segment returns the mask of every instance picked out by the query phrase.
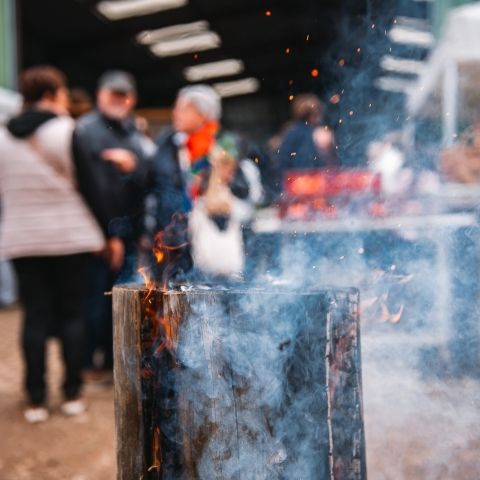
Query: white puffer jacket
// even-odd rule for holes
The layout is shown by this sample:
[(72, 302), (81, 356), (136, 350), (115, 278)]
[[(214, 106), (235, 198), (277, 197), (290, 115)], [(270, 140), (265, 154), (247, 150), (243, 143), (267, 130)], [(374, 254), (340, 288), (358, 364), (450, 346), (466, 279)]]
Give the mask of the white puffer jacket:
[(100, 251), (104, 246), (104, 237), (100, 228), (75, 187), (73, 162), (71, 152), (71, 143), (74, 121), (68, 117), (56, 117), (46, 122), (38, 128), (32, 136), (25, 139), (15, 138), (5, 127), (0, 129), (0, 257), (11, 258), (33, 256), (55, 256)]

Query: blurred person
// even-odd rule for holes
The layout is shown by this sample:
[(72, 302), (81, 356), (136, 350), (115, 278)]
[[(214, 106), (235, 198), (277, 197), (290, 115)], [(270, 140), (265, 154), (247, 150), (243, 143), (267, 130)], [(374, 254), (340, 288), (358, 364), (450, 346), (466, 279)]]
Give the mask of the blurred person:
[(303, 94), (297, 96), (293, 102), (292, 109), (293, 122), (284, 133), (281, 144), (278, 149), (279, 161), (282, 172), (290, 170), (312, 169), (338, 166), (338, 161), (335, 148), (333, 132), (327, 127), (321, 124), (323, 116), (324, 105), (316, 95), (310, 94)]
[(440, 152), (440, 170), (447, 181), (455, 183), (468, 184), (476, 184), (480, 183), (480, 122), (478, 121), (466, 129), (459, 137), (456, 143), (450, 146), (443, 148)]
[(94, 111), (79, 119), (73, 136), (73, 150), (80, 191), (91, 208), (108, 239), (107, 256), (96, 256), (90, 264), (90, 288), (87, 323), (87, 356), (85, 366), (88, 378), (96, 379), (101, 371), (109, 378), (113, 365), (113, 352), (111, 298), (104, 295), (111, 290), (115, 282), (131, 280), (135, 276), (139, 240), (143, 231), (144, 194), (146, 185), (148, 156), (144, 146), (144, 136), (136, 128), (133, 113), (137, 100), (136, 80), (129, 73), (122, 71), (108, 71), (99, 78), (97, 94), (97, 107)]
[(368, 163), (371, 170), (380, 174), (381, 178), (382, 191), (387, 197), (401, 192), (406, 189), (409, 185), (405, 186), (400, 180), (400, 176), (405, 163), (405, 156), (401, 149), (399, 141), (393, 137), (386, 136), (383, 140), (369, 143), (367, 154), (368, 156)]
[(24, 71), (20, 78), (20, 89), (25, 101), (23, 112), (9, 121), (6, 128), (0, 129), (0, 189), (2, 206), (0, 244), (1, 255), (13, 260), (24, 310), (22, 333), (22, 346), (26, 367), (25, 385), (29, 403), (24, 412), (26, 420), (33, 423), (47, 420), (48, 416), (45, 376), (45, 363), (46, 339), (52, 331), (60, 338), (65, 371), (63, 412), (68, 415), (82, 414), (86, 407), (80, 396), (82, 383), (81, 372), (84, 350), (84, 306), (86, 290), (86, 267), (89, 253), (101, 251), (104, 246), (104, 235), (76, 188), (71, 150), (71, 145), (74, 122), (68, 115), (68, 91), (64, 74), (53, 67), (39, 66)]
[(150, 126), (148, 119), (144, 117), (139, 115), (135, 115), (134, 120), (134, 124), (140, 135), (139, 139), (142, 145), (143, 150), (149, 157), (153, 156), (156, 150), (156, 146), (153, 138)]
[[(157, 200), (157, 230), (164, 230), (178, 214), (186, 214), (191, 211), (195, 200), (204, 193), (211, 170), (209, 155), (222, 135), (220, 131), (221, 99), (214, 89), (206, 85), (196, 85), (183, 88), (179, 91), (173, 111), (173, 128), (160, 135), (157, 140), (157, 151), (154, 161), (154, 189)], [(248, 201), (250, 193), (249, 183), (241, 168), (236, 165), (227, 186), (232, 195), (241, 200)], [(193, 267), (190, 252), (187, 248), (184, 255), (177, 260), (175, 271), (171, 271), (171, 276), (182, 275)]]
[(77, 119), (93, 110), (95, 106), (91, 96), (85, 89), (76, 87), (78, 88), (72, 88), (70, 92), (69, 111), (72, 118)]

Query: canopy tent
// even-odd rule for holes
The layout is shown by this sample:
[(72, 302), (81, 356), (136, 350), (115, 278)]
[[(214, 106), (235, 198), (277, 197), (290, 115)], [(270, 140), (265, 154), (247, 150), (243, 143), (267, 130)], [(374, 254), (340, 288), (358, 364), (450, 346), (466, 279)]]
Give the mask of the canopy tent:
[(479, 99), (480, 69), (480, 1), (451, 10), (448, 16), (443, 35), (431, 55), (424, 70), (420, 76), (416, 85), (410, 92), (407, 102), (407, 109), (410, 115), (419, 116), (424, 112), (431, 110), (431, 99), (435, 105), (441, 104), (441, 109), (443, 121), (443, 139), (445, 144), (451, 144), (457, 132), (459, 111), (459, 99), (460, 91), (466, 105), (475, 105)]

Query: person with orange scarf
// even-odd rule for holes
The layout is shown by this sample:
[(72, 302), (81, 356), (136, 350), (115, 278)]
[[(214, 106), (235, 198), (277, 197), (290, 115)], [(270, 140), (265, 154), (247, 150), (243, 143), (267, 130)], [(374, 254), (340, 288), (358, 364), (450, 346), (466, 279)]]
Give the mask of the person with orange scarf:
[[(161, 231), (172, 225), (172, 219), (177, 219), (190, 212), (196, 199), (205, 193), (211, 172), (210, 153), (214, 148), (220, 135), (221, 99), (212, 87), (205, 85), (196, 85), (182, 88), (178, 94), (173, 111), (172, 120), (173, 128), (160, 135), (156, 141), (157, 151), (154, 160), (153, 186), (156, 203), (156, 230)], [(241, 199), (246, 199), (249, 194), (249, 186), (241, 170), (238, 168), (229, 186), (233, 195)], [(183, 272), (191, 270), (192, 264), (188, 250), (176, 267)], [(176, 240), (180, 244), (186, 243), (181, 234)], [(187, 231), (176, 225), (174, 231)]]

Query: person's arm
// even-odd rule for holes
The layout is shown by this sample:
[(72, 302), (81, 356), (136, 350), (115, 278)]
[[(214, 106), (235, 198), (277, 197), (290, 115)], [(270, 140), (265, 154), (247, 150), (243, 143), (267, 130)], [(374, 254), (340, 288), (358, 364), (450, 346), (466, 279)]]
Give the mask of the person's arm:
[(86, 133), (82, 127), (77, 127), (73, 133), (72, 144), (72, 150), (78, 190), (81, 194), (107, 237), (109, 237), (109, 228), (110, 216), (108, 210), (107, 204), (104, 200), (104, 196), (106, 191), (105, 179), (101, 171), (101, 165), (95, 157), (93, 152), (88, 147), (89, 143)]
[(105, 254), (110, 266), (113, 271), (118, 271), (123, 266), (125, 249), (123, 242), (115, 233), (110, 231), (110, 222), (111, 216), (107, 208), (108, 203), (105, 197), (107, 190), (106, 179), (102, 173), (101, 164), (98, 163), (92, 151), (88, 150), (88, 142), (84, 131), (81, 129), (74, 131), (72, 141), (72, 148), (77, 185), (79, 191), (102, 229), (107, 240)]

